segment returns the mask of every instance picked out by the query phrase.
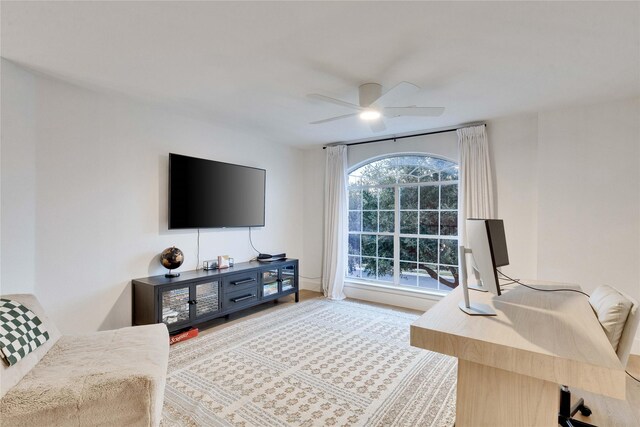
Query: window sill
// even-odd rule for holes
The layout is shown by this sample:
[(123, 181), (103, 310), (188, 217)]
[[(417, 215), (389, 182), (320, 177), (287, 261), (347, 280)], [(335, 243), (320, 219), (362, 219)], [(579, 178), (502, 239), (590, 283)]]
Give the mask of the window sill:
[(416, 288), (416, 289), (405, 287), (401, 287), (393, 285), (387, 285), (375, 282), (368, 281), (349, 278), (345, 278), (345, 287), (365, 290), (369, 290), (386, 293), (404, 296), (410, 296), (416, 298), (426, 299), (434, 301), (439, 301), (449, 293), (435, 290), (425, 290)]

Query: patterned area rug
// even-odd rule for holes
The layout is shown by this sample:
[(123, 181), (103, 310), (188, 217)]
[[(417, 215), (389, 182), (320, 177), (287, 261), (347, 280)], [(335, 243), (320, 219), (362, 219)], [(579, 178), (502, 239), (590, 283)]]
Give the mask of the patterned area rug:
[(337, 302), (319, 298), (281, 307), (260, 316), (186, 342), (175, 345), (171, 348), (162, 426), (452, 426), (455, 420), (456, 359), (409, 346), (409, 324), (418, 317), (413, 314), (346, 301)]

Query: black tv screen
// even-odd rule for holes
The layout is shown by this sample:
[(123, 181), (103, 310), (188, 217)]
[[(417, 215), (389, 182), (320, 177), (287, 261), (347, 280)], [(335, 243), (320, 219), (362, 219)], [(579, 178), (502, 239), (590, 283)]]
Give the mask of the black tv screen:
[(265, 197), (266, 171), (261, 169), (191, 157), (170, 153), (169, 158), (169, 229), (265, 226)]

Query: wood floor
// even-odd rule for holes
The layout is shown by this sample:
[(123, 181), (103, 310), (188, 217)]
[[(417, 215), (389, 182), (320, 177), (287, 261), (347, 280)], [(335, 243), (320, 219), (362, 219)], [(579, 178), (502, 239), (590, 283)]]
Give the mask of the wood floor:
[[(593, 413), (590, 417), (583, 417), (577, 414), (575, 418), (600, 426), (640, 426), (640, 384), (627, 376), (626, 401), (609, 398), (572, 388), (572, 395), (576, 397), (583, 397), (587, 405), (592, 409)], [(208, 329), (202, 328), (201, 335), (211, 333), (248, 319), (256, 317), (268, 311), (284, 308), (289, 305), (295, 304), (293, 294), (279, 299), (276, 303), (266, 303), (231, 315), (230, 319), (215, 319), (202, 326)], [(632, 355), (626, 370), (640, 380), (640, 356)], [(300, 300), (302, 301), (322, 296), (321, 293), (305, 290), (300, 290)], [(413, 310), (396, 307), (391, 308), (407, 312), (421, 313)], [(379, 306), (386, 306), (381, 304), (360, 301), (358, 302)]]

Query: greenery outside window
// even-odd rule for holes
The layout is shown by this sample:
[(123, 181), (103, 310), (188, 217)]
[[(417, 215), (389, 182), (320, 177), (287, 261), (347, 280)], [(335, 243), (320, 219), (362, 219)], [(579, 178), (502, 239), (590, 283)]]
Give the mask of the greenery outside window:
[(458, 167), (456, 163), (439, 158), (422, 155), (403, 155), (378, 159), (357, 167), (349, 173), (348, 261), (346, 277), (379, 282), (391, 285), (429, 290), (449, 291), (458, 285)]

